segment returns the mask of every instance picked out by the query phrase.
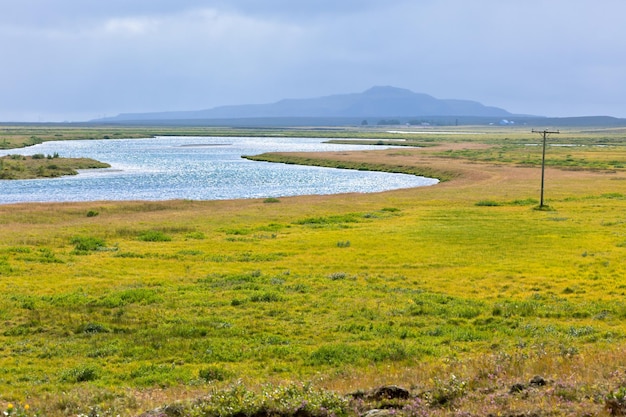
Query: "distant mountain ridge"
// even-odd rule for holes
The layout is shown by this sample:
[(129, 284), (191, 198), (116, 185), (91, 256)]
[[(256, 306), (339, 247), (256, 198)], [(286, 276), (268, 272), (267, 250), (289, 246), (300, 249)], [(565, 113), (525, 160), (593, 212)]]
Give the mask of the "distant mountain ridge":
[(407, 89), (387, 86), (375, 86), (361, 93), (341, 94), (305, 99), (284, 99), (274, 103), (264, 104), (221, 106), (206, 110), (141, 113), (125, 113), (112, 117), (96, 120), (101, 122), (150, 121), (214, 119), (260, 118), (333, 117), (399, 117), (454, 116), (491, 117), (509, 117), (514, 115), (503, 109), (484, 105), (476, 101), (452, 99), (438, 99), (426, 94), (413, 92)]

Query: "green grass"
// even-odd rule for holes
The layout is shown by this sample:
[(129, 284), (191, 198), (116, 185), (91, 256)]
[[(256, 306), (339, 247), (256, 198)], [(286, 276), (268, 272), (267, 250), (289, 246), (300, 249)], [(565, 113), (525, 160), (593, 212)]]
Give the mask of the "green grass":
[[(449, 135), (437, 135), (437, 139), (427, 134), (423, 135), (388, 133), (386, 128), (374, 128), (366, 129), (349, 127), (328, 129), (302, 128), (272, 128), (264, 129), (217, 127), (155, 127), (105, 126), (57, 125), (40, 125), (36, 126), (22, 125), (1, 125), (0, 130), (0, 149), (10, 149), (30, 146), (47, 141), (106, 139), (141, 138), (160, 136), (206, 136), (239, 137), (251, 136), (258, 137), (313, 137), (326, 138), (330, 140), (356, 139), (368, 144), (397, 144), (398, 140), (410, 141), (410, 146), (428, 146), (436, 142), (440, 137), (446, 140), (453, 140), (458, 139), (452, 127), (445, 129), (453, 133)], [(499, 132), (493, 132), (496, 137), (505, 137), (510, 135), (510, 128)]]
[(266, 153), (265, 154), (250, 156), (244, 156), (244, 158), (255, 161), (261, 161), (278, 163), (319, 166), (332, 168), (357, 170), (366, 171), (376, 171), (392, 173), (398, 173), (435, 178), (441, 181), (447, 181), (457, 176), (455, 173), (442, 170), (435, 170), (422, 166), (403, 165), (390, 163), (373, 163), (329, 160), (312, 157), (304, 157), (291, 155)]
[[(97, 410), (132, 415), (167, 403), (191, 415), (237, 415), (288, 404), (294, 411), (304, 398), (336, 405), (338, 415), (354, 413), (357, 406), (336, 395), (391, 382), (413, 387), (412, 408), (433, 413), (453, 407), (497, 413), (503, 409), (472, 409), (487, 393), (506, 392), (511, 384), (540, 373), (553, 381), (543, 400), (554, 405), (566, 397), (578, 404), (595, 397), (594, 410), (603, 408), (603, 398), (619, 388), (625, 341), (626, 248), (625, 194), (622, 189), (623, 169), (568, 172), (566, 177), (548, 176), (549, 210), (534, 210), (538, 202), (526, 176), (495, 183), (464, 182), (462, 175), (435, 187), (360, 195), (281, 198), (278, 205), (264, 200), (199, 202), (189, 201), (0, 205), (0, 369), (0, 402), (27, 403), (48, 415), (74, 415)], [(504, 169), (475, 161), (470, 166), (500, 178)], [(444, 163), (461, 172), (467, 160), (450, 159)], [(204, 398), (201, 402), (176, 404), (175, 399)], [(514, 408), (515, 400), (504, 395), (497, 400)], [(538, 398), (533, 390), (526, 405)]]
[[(546, 163), (546, 167), (557, 167), (575, 170), (592, 169), (601, 169), (606, 170), (621, 169), (626, 167), (626, 160), (624, 156), (624, 144), (620, 141), (612, 140), (597, 144), (589, 143), (588, 138), (582, 139), (569, 138), (567, 146), (559, 146), (559, 142), (548, 146)], [(541, 166), (542, 156), (542, 147), (529, 145), (539, 145), (531, 142), (527, 144), (516, 144), (498, 145), (485, 149), (448, 150), (436, 153), (440, 156), (448, 158), (457, 158), (483, 162), (514, 164), (535, 167)]]
[(12, 180), (42, 178), (52, 178), (69, 175), (76, 175), (79, 169), (83, 169), (106, 168), (111, 166), (109, 164), (100, 162), (89, 158), (61, 158), (56, 156), (40, 157), (36, 154), (31, 156), (23, 156), (14, 154), (0, 157), (0, 180)]

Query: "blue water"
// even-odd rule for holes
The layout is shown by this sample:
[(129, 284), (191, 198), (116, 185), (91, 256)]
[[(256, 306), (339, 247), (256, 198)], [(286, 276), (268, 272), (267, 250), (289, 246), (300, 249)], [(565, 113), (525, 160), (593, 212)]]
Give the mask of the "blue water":
[(0, 180), (0, 204), (23, 202), (51, 202), (117, 200), (161, 200), (176, 199), (209, 200), (278, 197), (284, 196), (357, 192), (374, 192), (436, 184), (437, 180), (407, 175), (278, 164), (252, 161), (241, 158), (241, 155), (250, 155), (278, 151), (341, 151), (375, 149), (373, 146), (325, 144), (321, 138), (258, 138), (250, 137), (228, 138), (202, 137), (158, 137), (146, 139), (85, 140), (45, 142), (28, 148), (0, 151), (0, 155), (13, 154), (29, 155), (58, 153), (60, 157), (87, 157), (111, 164), (111, 168), (81, 171), (79, 175), (50, 179), (24, 180)]

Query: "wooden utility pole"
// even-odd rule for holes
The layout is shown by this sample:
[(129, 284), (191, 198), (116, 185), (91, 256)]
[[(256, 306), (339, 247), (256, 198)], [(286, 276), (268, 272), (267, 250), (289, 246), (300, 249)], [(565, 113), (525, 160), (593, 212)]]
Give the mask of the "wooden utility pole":
[(546, 143), (548, 134), (559, 134), (559, 131), (550, 131), (546, 129), (542, 131), (538, 131), (533, 129), (532, 132), (535, 133), (540, 133), (543, 137), (542, 159), (541, 176), (541, 190), (540, 203), (539, 208), (544, 208), (544, 187), (545, 169), (545, 165)]

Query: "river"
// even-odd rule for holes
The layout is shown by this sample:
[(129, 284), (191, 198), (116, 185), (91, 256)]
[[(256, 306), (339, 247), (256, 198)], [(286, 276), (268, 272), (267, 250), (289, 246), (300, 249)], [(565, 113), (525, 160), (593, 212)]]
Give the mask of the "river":
[(29, 155), (38, 154), (52, 155), (57, 153), (62, 157), (87, 157), (111, 164), (111, 168), (81, 171), (79, 175), (50, 179), (22, 180), (0, 180), (0, 204), (23, 202), (57, 202), (113, 200), (164, 200), (175, 199), (210, 200), (277, 197), (318, 194), (333, 194), (353, 192), (376, 192), (395, 189), (434, 185), (438, 180), (408, 175), (290, 165), (251, 161), (241, 158), (242, 155), (253, 155), (268, 152), (309, 151), (336, 151), (381, 149), (380, 146), (328, 144), (319, 138), (195, 137), (157, 137), (142, 139), (80, 140), (47, 142), (26, 148), (7, 150), (0, 150), (0, 155), (15, 154)]

